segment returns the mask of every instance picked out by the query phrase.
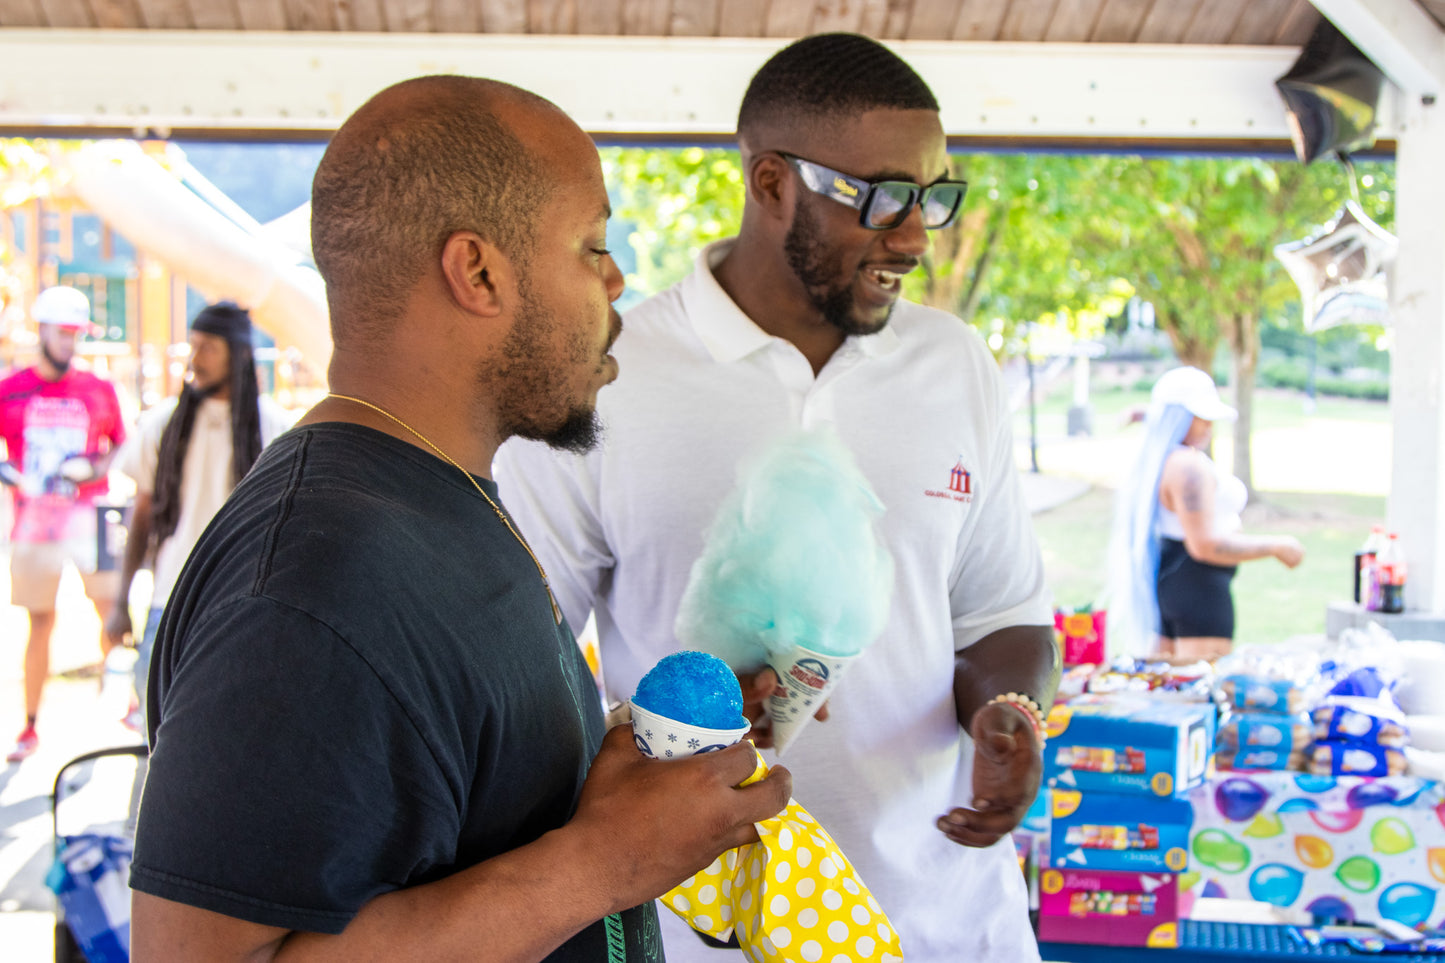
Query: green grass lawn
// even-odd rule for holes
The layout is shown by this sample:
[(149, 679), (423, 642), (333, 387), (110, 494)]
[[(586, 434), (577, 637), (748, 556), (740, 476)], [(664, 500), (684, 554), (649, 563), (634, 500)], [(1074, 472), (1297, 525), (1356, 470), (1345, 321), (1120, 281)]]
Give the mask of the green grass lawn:
[[(1300, 395), (1288, 392), (1258, 391), (1252, 449), (1257, 495), (1243, 516), (1246, 532), (1294, 534), (1306, 547), (1305, 561), (1292, 571), (1270, 558), (1243, 564), (1233, 586), (1237, 610), (1237, 640), (1243, 643), (1272, 643), (1299, 634), (1323, 632), (1327, 603), (1350, 598), (1354, 552), (1374, 524), (1383, 521), (1389, 478), (1389, 411), (1384, 403), (1324, 399), (1309, 413)], [(1096, 392), (1093, 402), (1095, 434), (1088, 438), (1066, 438), (1067, 391), (1039, 406), (1038, 456), (1040, 471), (1087, 479), (1093, 485), (1084, 496), (1035, 515), (1034, 520), (1056, 604), (1069, 607), (1096, 601), (1105, 590), (1107, 542), (1112, 521), (1114, 489), (1131, 464), (1142, 436), (1140, 425), (1124, 426), (1120, 419), (1129, 408), (1148, 403), (1144, 392)], [(1029, 470), (1027, 410), (1014, 421), (1020, 467)], [(1229, 438), (1217, 439), (1215, 456), (1230, 464)]]

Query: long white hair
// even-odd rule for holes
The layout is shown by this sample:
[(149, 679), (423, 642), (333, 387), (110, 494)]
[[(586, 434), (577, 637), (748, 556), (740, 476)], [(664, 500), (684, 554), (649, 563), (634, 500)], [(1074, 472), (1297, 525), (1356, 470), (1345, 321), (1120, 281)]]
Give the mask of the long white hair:
[(1137, 656), (1153, 655), (1157, 646), (1159, 619), (1156, 585), (1161, 543), (1156, 527), (1160, 480), (1166, 459), (1184, 441), (1195, 416), (1181, 404), (1151, 404), (1146, 420), (1142, 446), (1131, 472), (1117, 492), (1109, 551), (1108, 624), (1111, 650)]

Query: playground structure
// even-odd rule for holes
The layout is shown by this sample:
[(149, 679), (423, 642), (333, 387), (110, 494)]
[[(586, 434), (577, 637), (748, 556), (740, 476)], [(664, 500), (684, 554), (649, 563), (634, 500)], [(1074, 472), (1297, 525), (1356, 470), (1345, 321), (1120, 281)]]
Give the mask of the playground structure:
[(186, 162), (183, 151), (172, 143), (102, 140), (52, 153), (52, 195), (3, 211), (3, 230), (18, 258), (5, 268), (19, 280), (4, 313), (6, 363), (25, 363), (35, 338), (23, 310), (39, 289), (57, 283), (72, 284), (91, 295), (96, 326), (82, 353), (144, 406), (177, 391), (184, 368), (188, 285), (209, 301), (230, 300), (250, 309), (258, 327), (276, 342), (274, 351), (261, 351), (271, 385), (284, 402), (302, 403), (322, 383), (331, 348), (323, 282), (304, 251), (286, 243), (281, 232), (258, 223)]

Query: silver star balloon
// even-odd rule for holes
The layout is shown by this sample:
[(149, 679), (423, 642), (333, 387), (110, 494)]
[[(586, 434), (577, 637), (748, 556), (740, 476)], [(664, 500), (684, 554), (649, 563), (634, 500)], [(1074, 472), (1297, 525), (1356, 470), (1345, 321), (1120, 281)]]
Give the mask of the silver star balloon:
[(1305, 329), (1312, 332), (1345, 323), (1386, 325), (1390, 321), (1388, 268), (1398, 252), (1398, 239), (1370, 219), (1354, 200), (1348, 200), (1326, 229), (1311, 237), (1275, 246), (1274, 251), (1301, 291)]

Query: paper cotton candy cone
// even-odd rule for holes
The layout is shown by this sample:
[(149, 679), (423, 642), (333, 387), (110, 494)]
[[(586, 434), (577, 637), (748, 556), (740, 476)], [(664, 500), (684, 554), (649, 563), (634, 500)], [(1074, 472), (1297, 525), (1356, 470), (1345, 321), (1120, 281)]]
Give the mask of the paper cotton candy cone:
[[(741, 949), (755, 963), (811, 963), (841, 959), (879, 963), (904, 960), (901, 943), (889, 920), (832, 838), (796, 801), (791, 800), (783, 813), (756, 824), (760, 841), (728, 851), (703, 870), (663, 896), (661, 901), (695, 929), (724, 941), (736, 933)], [(742, 785), (758, 781), (769, 770), (759, 755), (755, 771)]]
[(799, 646), (786, 653), (770, 657), (769, 663), (777, 674), (785, 691), (769, 698), (769, 713), (772, 719), (772, 732), (775, 751), (780, 757), (836, 686), (843, 672), (858, 657), (830, 655)]

